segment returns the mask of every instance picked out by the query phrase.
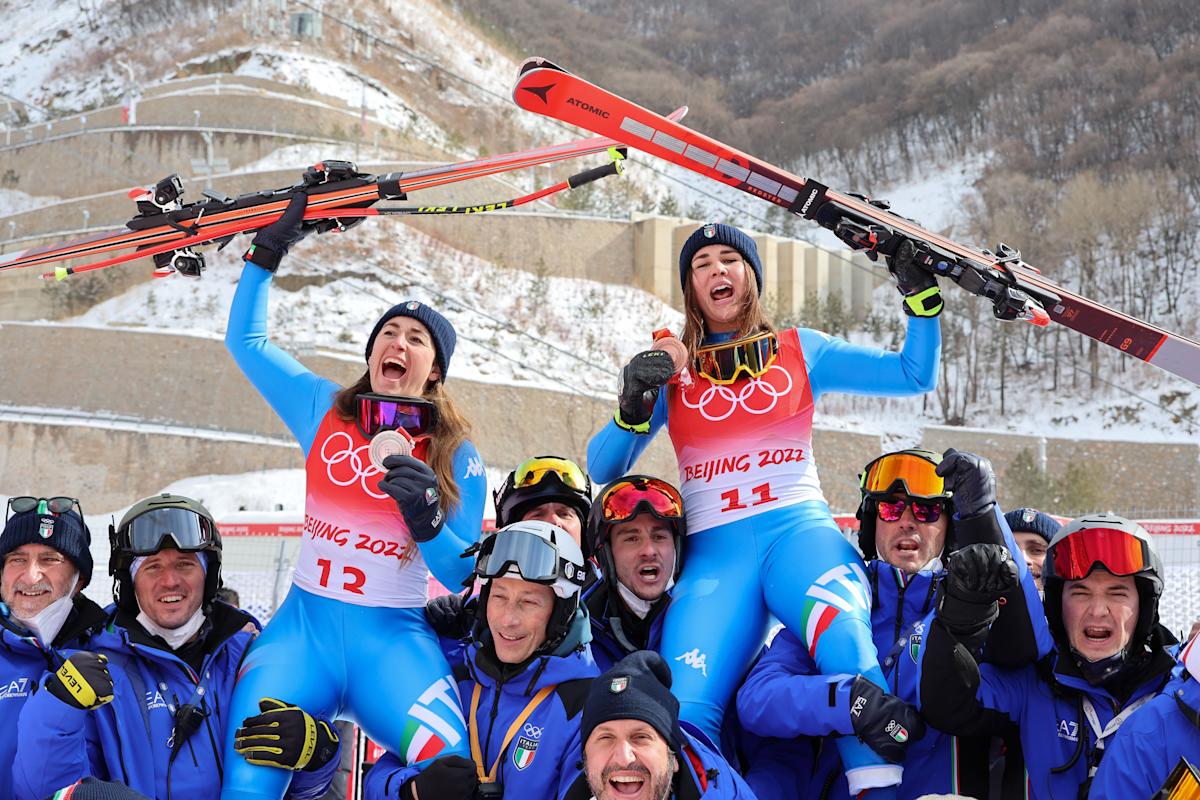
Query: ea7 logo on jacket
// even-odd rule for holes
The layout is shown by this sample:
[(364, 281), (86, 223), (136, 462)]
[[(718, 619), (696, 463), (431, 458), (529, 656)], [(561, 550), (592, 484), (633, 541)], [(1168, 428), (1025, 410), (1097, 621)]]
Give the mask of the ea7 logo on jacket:
[(1078, 721), (1060, 720), (1058, 724), (1058, 734), (1059, 738), (1072, 742), (1078, 742)]
[(155, 690), (147, 690), (145, 694), (146, 710), (151, 710), (167, 708), (167, 704), (159, 691)]
[(6, 684), (0, 684), (0, 700), (20, 698), (25, 698), (29, 696), (29, 680), (26, 676), (12, 680)]

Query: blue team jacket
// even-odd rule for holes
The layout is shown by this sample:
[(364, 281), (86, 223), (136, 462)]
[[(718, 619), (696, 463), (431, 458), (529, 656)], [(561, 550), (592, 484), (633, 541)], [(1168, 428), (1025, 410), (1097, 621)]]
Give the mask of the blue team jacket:
[[(938, 691), (940, 704), (952, 704), (960, 716), (986, 725), (989, 717), (1012, 721), (1019, 727), (1031, 796), (1037, 800), (1075, 799), (1088, 778), (1090, 764), (1097, 756), (1097, 734), (1086, 716), (1084, 699), (1089, 700), (1101, 732), (1126, 707), (1158, 692), (1169, 677), (1172, 661), (1164, 647), (1155, 653), (1149, 665), (1141, 671), (1145, 677), (1133, 687), (1123, 702), (1102, 686), (1093, 686), (1080, 676), (1073, 663), (1056, 650), (1038, 664), (1016, 669), (1007, 669), (984, 663), (974, 668), (964, 662), (955, 663), (945, 640), (950, 638), (934, 621), (921, 651), (921, 671), (937, 669), (938, 679), (925, 688)], [(922, 697), (922, 707), (929, 705), (930, 698)], [(1113, 741), (1109, 735), (1105, 747)]]
[[(20, 717), (21, 735), (13, 768), (16, 800), (43, 800), (59, 789), (89, 775), (122, 783), (150, 797), (167, 798), (169, 770), (172, 798), (218, 797), (221, 789), (221, 758), (227, 725), (242, 722), (225, 718), (241, 660), (253, 637), (242, 628), (255, 620), (250, 615), (217, 602), (203, 630), (205, 654), (198, 674), (160, 640), (135, 627), (131, 630), (125, 615), (115, 616), (87, 644), (87, 650), (107, 654), (114, 687), (114, 701), (92, 711), (75, 709), (46, 691), (38, 691), (25, 705)], [(185, 741), (169, 766), (175, 709), (191, 701), (207, 713), (197, 730)], [(337, 757), (316, 773), (296, 772), (288, 797), (314, 799), (322, 796), (337, 768)]]
[(0, 798), (10, 798), (14, 796), (11, 767), (16, 757), (19, 734), (18, 717), (46, 670), (58, 668), (63, 657), (59, 651), (75, 649), (85, 642), (95, 628), (103, 624), (106, 616), (100, 607), (82, 595), (75, 598), (75, 607), (50, 648), (46, 647), (11, 617), (6, 606), (0, 602)]
[(600, 672), (604, 672), (627, 655), (640, 649), (659, 650), (666, 611), (670, 601), (669, 595), (657, 602), (648, 613), (652, 616), (647, 634), (647, 640), (644, 644), (630, 641), (621, 628), (623, 624), (621, 614), (614, 606), (620, 600), (612, 598), (609, 584), (602, 577), (585, 590), (583, 601), (588, 609), (592, 634), (591, 647), (593, 658)]
[[(469, 718), (473, 692), (479, 687), (479, 699), (475, 719), (485, 771), (497, 764), (495, 776), (509, 798), (558, 798), (578, 774), (577, 763), (581, 757), (580, 730), (582, 706), (592, 679), (599, 675), (588, 646), (590, 633), (587, 615), (579, 612), (564, 643), (553, 654), (536, 657), (512, 674), (497, 662), (492, 647), (478, 641), (471, 643), (454, 669), (464, 713)], [(363, 787), (366, 800), (400, 799), (401, 785), (419, 771), (404, 765), (401, 759), (389, 752), (369, 771)], [(554, 687), (517, 731), (506, 748), (501, 748), (507, 730), (540, 690), (547, 687)]]
[[(753, 758), (746, 773), (748, 782), (760, 798), (847, 797), (848, 788), (836, 747), (799, 737), (854, 735), (849, 712), (852, 675), (822, 675), (798, 636), (785, 629), (780, 631), (748, 676), (737, 696), (737, 712), (744, 728), (753, 735), (787, 740), (794, 753), (791, 759)], [(872, 622), (873, 640), (892, 693), (913, 704), (917, 700), (918, 651), (942, 572), (931, 570), (909, 576), (877, 559), (865, 565), (873, 596)], [(958, 743), (955, 738), (929, 728), (924, 738), (909, 745), (899, 799), (958, 792), (960, 787)], [(811, 759), (816, 752), (816, 762), (810, 786), (798, 783), (790, 762)], [(773, 751), (786, 745), (776, 742)]]
[(1094, 800), (1120, 800), (1153, 796), (1162, 786), (1182, 757), (1195, 767), (1200, 765), (1200, 684), (1187, 673), (1169, 683), (1163, 692), (1133, 714), (1119, 729), (1115, 737), (1107, 746), (1091, 788), (1090, 798)]

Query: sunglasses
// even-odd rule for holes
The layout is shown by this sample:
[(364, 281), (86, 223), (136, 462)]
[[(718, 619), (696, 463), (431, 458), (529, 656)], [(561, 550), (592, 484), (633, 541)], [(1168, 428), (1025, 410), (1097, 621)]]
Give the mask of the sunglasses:
[(879, 519), (889, 522), (896, 522), (902, 517), (906, 508), (911, 508), (914, 517), (918, 522), (927, 523), (937, 522), (943, 512), (941, 501), (927, 501), (911, 499), (901, 499), (896, 501), (884, 500), (877, 501), (877, 512)]
[(77, 499), (61, 496), (46, 498), (27, 496), (9, 497), (8, 504), (8, 513), (6, 519), (13, 514), (25, 513), (37, 509), (39, 513), (64, 514), (69, 512), (73, 509), (79, 509), (80, 516), (82, 516), (81, 507)]
[(654, 478), (645, 477), (624, 480), (609, 488), (599, 500), (603, 519), (607, 522), (620, 522), (631, 518), (642, 511), (648, 511), (661, 518), (683, 518), (683, 503), (681, 495), (674, 487), (664, 481)]
[(590, 494), (591, 488), (590, 479), (576, 463), (567, 459), (547, 456), (538, 456), (527, 460), (517, 467), (514, 475), (513, 488), (519, 489), (537, 486), (547, 475), (554, 475), (567, 487)]
[(1148, 543), (1127, 532), (1109, 528), (1085, 528), (1071, 534), (1057, 543), (1047, 553), (1052, 562), (1055, 575), (1066, 580), (1080, 580), (1085, 578), (1098, 563), (1115, 576), (1133, 576), (1150, 568), (1150, 552)]
[(713, 383), (719, 385), (728, 385), (733, 383), (743, 374), (753, 379), (764, 374), (774, 362), (778, 352), (778, 342), (774, 334), (768, 332), (756, 334), (737, 340), (702, 347), (697, 351), (695, 361), (697, 372)]
[(436, 408), (431, 402), (417, 398), (397, 397), (364, 392), (356, 397), (357, 408), (356, 421), (359, 430), (365, 438), (372, 439), (379, 431), (402, 429), (413, 437), (431, 434), (437, 422)]
[(936, 474), (936, 463), (910, 452), (897, 452), (883, 455), (868, 464), (860, 476), (860, 488), (866, 495), (887, 495), (898, 491), (913, 497), (929, 499), (946, 495), (943, 478)]

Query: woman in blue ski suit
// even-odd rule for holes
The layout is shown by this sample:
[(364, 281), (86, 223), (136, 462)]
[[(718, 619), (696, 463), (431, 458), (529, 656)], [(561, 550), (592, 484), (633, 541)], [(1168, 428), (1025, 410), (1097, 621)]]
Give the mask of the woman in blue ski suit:
[[(354, 719), (374, 741), (418, 767), (439, 756), (468, 753), (462, 714), (437, 702), (438, 693), (450, 688), (450, 670), (423, 615), (429, 571), (445, 586), (459, 586), (470, 570), (470, 562), (458, 556), (479, 537), (486, 489), (483, 465), (475, 447), (466, 438), (467, 426), (443, 386), (456, 338), (448, 320), (415, 300), (392, 307), (376, 323), (366, 347), (367, 372), (347, 390), (313, 373), (266, 338), (267, 296), (273, 272), (290, 246), (303, 237), (304, 194), (296, 194), (281, 219), (258, 234), (249, 252), (231, 310), (225, 343), (239, 366), (295, 436), (305, 454), (307, 485), (305, 531), (291, 591), (249, 653), (233, 701), (234, 719), (254, 715), (261, 697), (283, 697), (315, 715)], [(411, 456), (391, 455), (376, 467), (369, 456), (365, 409), (383, 408), (397, 396), (432, 403), (437, 416), (429, 435), (418, 437)], [(223, 800), (278, 800), (289, 779), (283, 771), (251, 765), (234, 752), (232, 728), (227, 734)]]
[[(823, 674), (862, 674), (881, 687), (887, 686), (871, 638), (869, 605), (861, 559), (839, 531), (820, 490), (812, 449), (813, 404), (825, 391), (897, 396), (930, 391), (935, 385), (940, 353), (940, 302), (934, 278), (912, 263), (910, 242), (892, 261), (910, 315), (904, 349), (898, 353), (857, 346), (810, 329), (791, 329), (775, 335), (761, 310), (762, 267), (754, 240), (733, 226), (709, 223), (690, 235), (679, 256), (687, 324), (683, 337), (689, 365), (676, 375), (668, 352), (656, 349), (637, 354), (623, 370), (618, 414), (589, 442), (588, 466), (594, 480), (605, 483), (629, 471), (656, 431), (666, 424), (677, 454), (689, 536), (687, 563), (665, 619), (661, 652), (672, 668), (682, 716), (716, 741), (725, 707), (763, 641), (770, 613), (802, 639)], [(838, 743), (854, 791), (900, 783), (901, 769), (887, 765), (863, 744), (845, 738)], [(697, 353), (712, 346), (702, 375)]]

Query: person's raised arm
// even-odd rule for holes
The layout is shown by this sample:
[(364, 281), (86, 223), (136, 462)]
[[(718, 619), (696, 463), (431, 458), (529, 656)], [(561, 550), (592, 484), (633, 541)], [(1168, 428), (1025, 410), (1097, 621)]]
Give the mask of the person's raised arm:
[(286, 425), (307, 454), (321, 419), (331, 404), (331, 396), (338, 389), (335, 384), (315, 374), (268, 339), (267, 328), (269, 286), (280, 259), (290, 245), (280, 244), (290, 237), (296, 237), (292, 243), (303, 236), (302, 220), (307, 200), (306, 195), (296, 194), (281, 218), (257, 234), (247, 257), (230, 311), (225, 338), (226, 346), (241, 370)]

